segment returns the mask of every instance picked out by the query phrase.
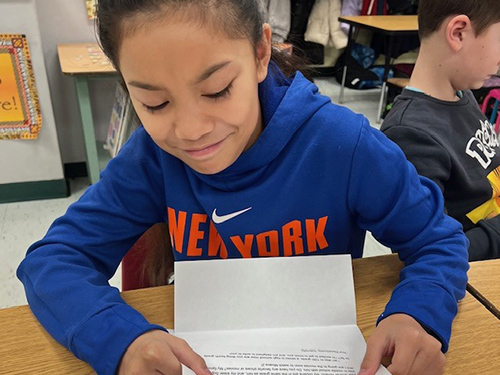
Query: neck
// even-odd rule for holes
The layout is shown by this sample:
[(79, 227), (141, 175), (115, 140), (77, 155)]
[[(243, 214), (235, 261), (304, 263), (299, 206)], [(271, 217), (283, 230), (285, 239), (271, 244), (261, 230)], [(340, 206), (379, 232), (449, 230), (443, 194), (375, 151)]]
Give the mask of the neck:
[(453, 71), (447, 63), (446, 57), (436, 53), (436, 48), (432, 49), (425, 45), (422, 45), (414, 70), (411, 77), (409, 85), (417, 89), (421, 90), (428, 95), (437, 99), (445, 101), (456, 101), (460, 99), (456, 96), (457, 89), (453, 85), (451, 78)]

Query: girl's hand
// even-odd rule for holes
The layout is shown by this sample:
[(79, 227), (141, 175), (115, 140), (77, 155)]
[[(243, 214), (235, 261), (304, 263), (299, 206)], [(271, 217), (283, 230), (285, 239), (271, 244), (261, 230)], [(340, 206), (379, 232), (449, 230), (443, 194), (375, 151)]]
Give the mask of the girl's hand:
[(183, 340), (160, 330), (152, 330), (140, 336), (129, 346), (121, 360), (118, 371), (118, 375), (134, 375), (138, 374), (142, 375), (155, 374), (181, 375), (181, 364), (183, 364), (191, 369), (198, 375), (212, 375), (202, 357), (195, 353), (187, 343)]
[(359, 375), (374, 375), (378, 369), (383, 357), (392, 356), (391, 364), (387, 368), (392, 375), (439, 375), (443, 374), (445, 365), (445, 357), (441, 350), (442, 344), (434, 337), (428, 334), (418, 322), (407, 314), (394, 314), (381, 321), (370, 338), (367, 343), (367, 351), (364, 358)]

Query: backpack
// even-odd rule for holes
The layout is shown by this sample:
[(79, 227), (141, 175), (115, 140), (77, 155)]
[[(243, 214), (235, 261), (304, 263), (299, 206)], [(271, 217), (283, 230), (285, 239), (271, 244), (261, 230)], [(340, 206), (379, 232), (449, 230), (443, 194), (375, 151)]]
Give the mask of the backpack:
[[(373, 83), (380, 81), (379, 75), (369, 69), (372, 65), (375, 59), (374, 51), (368, 47), (354, 43), (351, 53), (347, 60), (347, 73), (345, 87), (353, 89), (365, 89), (373, 87)], [(342, 83), (344, 61), (346, 54), (346, 49), (338, 59), (335, 65), (335, 73), (334, 75), (338, 83)]]

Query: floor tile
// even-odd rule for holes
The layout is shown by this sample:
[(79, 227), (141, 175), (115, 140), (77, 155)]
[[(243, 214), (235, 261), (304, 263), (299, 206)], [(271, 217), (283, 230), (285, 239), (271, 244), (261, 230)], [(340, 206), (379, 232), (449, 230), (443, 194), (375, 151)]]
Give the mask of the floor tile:
[[(29, 246), (43, 237), (54, 220), (65, 213), (69, 205), (77, 200), (83, 193), (88, 185), (87, 178), (70, 181), (72, 194), (69, 198), (12, 203), (0, 205), (0, 216), (3, 220), (0, 225), (3, 229), (0, 238), (0, 252), (3, 260), (0, 264), (0, 299), (0, 308), (25, 304), (26, 300), (24, 290), (22, 285), (15, 275), (18, 266), (24, 257)], [(119, 270), (110, 283), (118, 288), (121, 284)]]
[(0, 204), (0, 239), (1, 239), (3, 232), (4, 220), (6, 212), (7, 206), (7, 204)]
[(388, 254), (391, 254), (391, 250), (378, 242), (373, 236), (370, 232), (367, 232), (365, 242), (363, 257), (370, 257)]

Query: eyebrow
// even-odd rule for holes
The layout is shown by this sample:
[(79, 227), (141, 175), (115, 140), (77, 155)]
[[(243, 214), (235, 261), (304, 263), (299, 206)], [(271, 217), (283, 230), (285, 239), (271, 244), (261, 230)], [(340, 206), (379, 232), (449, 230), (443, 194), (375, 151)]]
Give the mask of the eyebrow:
[(216, 72), (221, 69), (227, 66), (230, 62), (231, 61), (226, 61), (214, 65), (206, 70), (205, 72), (201, 74), (195, 82), (195, 84), (201, 83), (203, 81), (207, 79)]
[[(214, 65), (209, 68), (202, 73), (194, 82), (198, 84), (206, 80), (216, 72), (230, 64), (230, 61), (226, 61)], [(165, 91), (166, 88), (157, 85), (136, 81), (129, 81), (128, 84), (142, 89), (153, 91)]]
[(141, 82), (137, 81), (129, 81), (128, 84), (142, 89), (153, 91), (163, 91), (166, 90), (162, 87), (155, 85)]

